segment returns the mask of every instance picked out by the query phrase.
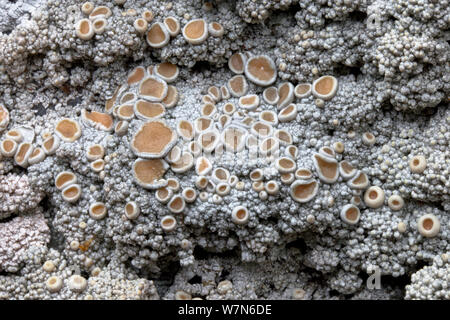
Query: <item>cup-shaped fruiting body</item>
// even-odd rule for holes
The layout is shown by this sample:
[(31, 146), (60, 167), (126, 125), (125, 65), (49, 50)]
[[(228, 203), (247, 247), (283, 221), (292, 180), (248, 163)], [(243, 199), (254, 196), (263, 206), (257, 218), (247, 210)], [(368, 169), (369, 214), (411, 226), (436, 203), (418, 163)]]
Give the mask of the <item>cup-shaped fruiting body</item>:
[(161, 222), (160, 224), (163, 231), (168, 232), (173, 231), (176, 227), (177, 223), (175, 218), (173, 216), (167, 215), (168, 216), (164, 216), (161, 220)]
[(0, 147), (1, 154), (6, 157), (13, 157), (15, 154), (17, 150), (18, 144), (17, 142), (11, 139), (6, 139), (1, 142)]
[(93, 29), (95, 34), (100, 34), (104, 33), (105, 30), (107, 26), (107, 20), (104, 18), (97, 18), (92, 24)]
[(178, 146), (174, 146), (169, 152), (165, 158), (165, 160), (169, 163), (174, 163), (180, 160), (182, 153), (182, 149)]
[(0, 132), (4, 130), (5, 130), (9, 123), (10, 118), (9, 113), (9, 111), (2, 105), (0, 105)]
[(190, 153), (195, 157), (196, 157), (200, 156), (202, 152), (202, 148), (201, 147), (197, 141), (190, 141), (187, 148)]
[(230, 175), (229, 180), (228, 178), (228, 183), (230, 186), (231, 187), (235, 187), (236, 185), (239, 181), (238, 177), (235, 175)]
[(249, 178), (250, 176), (251, 181), (260, 181), (262, 180), (264, 176), (263, 175), (263, 171), (260, 169), (254, 169), (250, 174)]
[(160, 187), (155, 193), (155, 197), (160, 203), (165, 204), (171, 199), (173, 195), (173, 191), (167, 187)]
[(153, 48), (161, 48), (168, 44), (169, 40), (170, 40), (170, 36), (169, 32), (163, 23), (157, 22), (153, 24), (152, 24), (147, 33), (146, 39), (148, 44)]
[(77, 184), (70, 184), (62, 190), (62, 199), (70, 203), (74, 203), (75, 202), (80, 198), (81, 194), (81, 187)]
[(94, 29), (92, 23), (89, 19), (81, 19), (81, 20), (77, 22), (76, 27), (75, 25), (76, 34), (80, 39), (85, 40), (90, 40), (94, 35), (95, 34)]
[(279, 186), (278, 182), (274, 180), (269, 180), (265, 185), (265, 189), (267, 193), (271, 195), (275, 195), (278, 194), (279, 190)]
[(303, 203), (309, 202), (311, 200), (315, 197), (318, 191), (319, 185), (317, 181), (313, 180), (297, 180), (291, 184), (290, 190), (290, 194), (291, 196), (296, 202)]
[(295, 97), (299, 98), (299, 99), (308, 97), (311, 93), (312, 88), (311, 84), (307, 83), (302, 83), (295, 86), (294, 91)]
[(137, 95), (135, 93), (131, 92), (127, 92), (122, 96), (120, 100), (120, 104), (132, 103), (133, 102), (137, 99)]
[(171, 178), (167, 179), (167, 187), (173, 191), (175, 193), (179, 191), (180, 189), (180, 183), (178, 179), (176, 178)]
[(292, 103), (294, 99), (294, 86), (289, 82), (285, 82), (281, 84), (280, 84), (278, 88), (278, 92), (279, 98), (277, 105), (278, 110), (282, 109), (286, 107)]
[(285, 173), (287, 174), (281, 174), (280, 177), (281, 182), (284, 184), (290, 185), (293, 181), (294, 183), (295, 178), (294, 174), (290, 173)]
[(215, 169), (214, 169), (211, 175), (211, 178), (214, 183), (228, 183), (229, 177), (230, 179), (230, 174), (228, 170), (224, 168), (217, 168)]
[(56, 176), (55, 181), (55, 185), (58, 190), (62, 190), (68, 186), (76, 183), (77, 181), (77, 177), (72, 172), (68, 171), (62, 171)]
[(81, 117), (84, 123), (85, 123), (93, 127), (98, 130), (109, 131), (113, 130), (114, 123), (113, 119), (110, 115), (106, 113), (102, 113), (95, 111), (88, 111), (82, 108), (81, 113)]
[(206, 21), (203, 19), (196, 19), (189, 21), (183, 28), (182, 33), (184, 38), (190, 43), (195, 45), (203, 43), (207, 38), (208, 36), (208, 27)]
[(92, 219), (96, 220), (100, 220), (106, 217), (107, 213), (107, 209), (104, 203), (100, 202), (93, 202), (89, 207), (89, 215)]
[(281, 173), (290, 173), (295, 171), (296, 167), (296, 163), (291, 158), (287, 157), (280, 157), (282, 158), (278, 158), (275, 162), (275, 168)]
[(162, 79), (158, 77), (154, 76), (149, 76), (142, 80), (139, 86), (139, 95), (144, 99), (148, 100), (152, 102), (160, 102), (166, 97), (168, 90), (168, 86), (166, 82)]
[(200, 117), (194, 120), (194, 129), (196, 134), (200, 134), (211, 130), (213, 129), (214, 122), (211, 118), (207, 117)]
[(95, 144), (88, 146), (86, 153), (86, 158), (90, 161), (101, 159), (104, 157), (105, 151), (103, 146), (99, 144)]
[(167, 205), (168, 209), (173, 213), (180, 213), (184, 210), (186, 205), (185, 202), (185, 201), (182, 196), (178, 195), (174, 195)]
[(269, 137), (273, 134), (273, 127), (269, 124), (265, 122), (259, 121), (254, 123), (253, 123), (250, 130), (252, 134), (260, 138), (264, 138)]
[(194, 202), (197, 196), (197, 193), (195, 189), (190, 187), (183, 189), (182, 194), (183, 197), (186, 202), (186, 203), (190, 203)]
[(297, 108), (295, 104), (289, 104), (289, 105), (280, 111), (278, 115), (278, 118), (280, 122), (288, 122), (293, 120), (296, 119), (298, 111), (297, 112)]
[(369, 180), (367, 175), (363, 172), (358, 170), (356, 173), (347, 183), (350, 188), (359, 190), (363, 190), (367, 188), (369, 184)]
[(209, 153), (213, 152), (219, 142), (220, 138), (219, 133), (215, 130), (207, 130), (209, 131), (202, 132), (199, 136), (197, 140), (198, 143), (204, 152)]
[(8, 139), (10, 139), (18, 143), (22, 142), (24, 139), (23, 135), (22, 134), (19, 130), (15, 129), (12, 129), (7, 132), (5, 136)]
[(210, 193), (216, 192), (215, 191), (216, 186), (214, 182), (210, 180), (208, 180), (208, 182), (206, 186), (206, 191)]
[(231, 95), (228, 89), (225, 85), (222, 85), (220, 88), (221, 96), (222, 94), (222, 99), (224, 99), (225, 100), (230, 98), (231, 96)]
[(319, 153), (322, 155), (333, 158), (335, 158), (336, 155), (333, 149), (329, 147), (325, 146), (319, 149)]
[(148, 10), (145, 10), (142, 12), (142, 16), (147, 22), (151, 22), (153, 19), (154, 15), (152, 11)]
[(231, 189), (230, 185), (226, 182), (221, 182), (216, 185), (216, 193), (221, 196), (225, 196), (229, 194), (231, 190)]
[(237, 191), (238, 190), (241, 191), (245, 189), (245, 183), (242, 181), (238, 181), (235, 187)]
[(380, 187), (376, 186), (370, 186), (365, 192), (364, 197), (364, 201), (365, 205), (371, 208), (377, 208), (381, 207), (384, 203), (385, 198), (385, 194), (383, 190)]
[[(134, 103), (133, 112), (129, 112), (130, 114), (132, 119), (134, 114), (140, 119), (145, 120), (153, 120), (161, 118), (165, 113), (165, 108), (161, 103), (155, 102), (150, 102), (143, 100), (139, 99)], [(119, 111), (119, 118), (120, 116), (120, 109)]]
[(402, 197), (399, 195), (391, 195), (388, 199), (388, 205), (390, 209), (394, 211), (398, 211), (402, 209), (404, 205), (404, 201)]
[(232, 115), (236, 110), (236, 108), (234, 104), (230, 102), (224, 105), (222, 109), (226, 116), (227, 115)]
[(44, 141), (42, 145), (42, 147), (44, 151), (47, 155), (51, 155), (54, 154), (59, 146), (60, 142), (60, 139), (56, 136), (52, 135), (47, 138)]
[(214, 100), (211, 96), (212, 95), (207, 94), (205, 95), (203, 95), (201, 101), (204, 103), (210, 103), (215, 105), (215, 101)]
[(254, 191), (259, 193), (260, 192), (263, 190), (264, 190), (264, 185), (263, 181), (256, 181), (252, 183), (252, 188)]
[(71, 291), (81, 293), (79, 292), (83, 292), (86, 289), (88, 284), (86, 279), (83, 277), (79, 275), (74, 275), (70, 277), (68, 281), (68, 286)]
[(335, 183), (339, 176), (338, 164), (337, 160), (330, 157), (324, 156), (316, 152), (313, 156), (313, 162), (316, 170), (321, 181), (328, 183)]
[(342, 160), (339, 164), (339, 170), (340, 174), (343, 178), (347, 180), (351, 178), (356, 174), (358, 170), (351, 165), (347, 160)]
[(198, 157), (196, 161), (195, 170), (198, 175), (205, 175), (209, 174), (212, 170), (212, 165), (209, 159), (205, 157)]
[(334, 151), (340, 154), (342, 154), (344, 152), (345, 146), (343, 142), (339, 141), (338, 141), (334, 143), (333, 146)]
[(67, 118), (65, 118), (57, 122), (55, 130), (56, 134), (64, 141), (69, 142), (73, 142), (78, 139), (81, 135), (81, 128), (77, 121)]
[(369, 132), (365, 132), (362, 136), (362, 140), (364, 144), (370, 146), (374, 144), (375, 144), (376, 140), (375, 136), (371, 133)]
[(127, 84), (131, 86), (140, 82), (145, 77), (146, 73), (145, 68), (142, 66), (137, 66), (128, 74), (127, 79)]
[(205, 189), (209, 181), (205, 176), (200, 176), (196, 178), (195, 185), (198, 189)]
[(251, 94), (249, 95), (248, 95), (240, 97), (238, 102), (240, 107), (246, 110), (254, 110), (259, 106), (260, 100), (258, 96), (259, 95)]
[(243, 225), (248, 223), (249, 219), (249, 212), (247, 208), (243, 206), (236, 206), (232, 211), (231, 216), (232, 222), (239, 225)]
[(94, 20), (98, 18), (109, 18), (112, 14), (111, 10), (108, 7), (104, 6), (97, 6), (99, 7), (95, 7), (94, 10), (90, 13), (89, 18), (92, 20)]
[(185, 292), (185, 291), (180, 290), (176, 292), (175, 293), (175, 300), (192, 300), (192, 298), (191, 294)]
[(248, 131), (244, 129), (237, 126), (228, 126), (222, 133), (221, 140), (224, 145), (225, 149), (229, 152), (238, 152), (242, 151), (245, 147), (246, 139), (248, 135)]
[(44, 160), (46, 156), (46, 155), (43, 149), (38, 147), (36, 148), (34, 148), (32, 152), (28, 158), (28, 164), (31, 165), (36, 164)]
[(201, 106), (201, 112), (202, 116), (210, 117), (214, 115), (217, 111), (217, 110), (216, 106), (210, 103), (206, 103)]
[(293, 139), (291, 135), (287, 130), (283, 129), (279, 129), (274, 132), (274, 137), (279, 140), (280, 145), (286, 146), (291, 144), (293, 143)]
[(312, 178), (313, 176), (312, 171), (306, 168), (298, 168), (295, 172), (295, 178), (297, 179), (308, 180)]
[(157, 189), (166, 185), (167, 181), (162, 178), (167, 170), (169, 166), (164, 160), (160, 159), (137, 159), (133, 165), (133, 175), (137, 184), (146, 189)]
[(140, 213), (140, 209), (136, 202), (131, 201), (126, 204), (124, 208), (124, 213), (127, 219), (132, 220), (136, 219), (139, 215)]
[(166, 97), (162, 100), (163, 105), (167, 108), (173, 108), (178, 103), (179, 97), (178, 89), (174, 86), (169, 84)]
[(93, 2), (86, 2), (82, 4), (81, 9), (82, 13), (86, 14), (87, 15), (88, 15), (93, 11), (94, 7), (95, 6), (91, 3)]
[(58, 276), (52, 276), (48, 278), (46, 282), (46, 286), (47, 290), (51, 293), (55, 293), (60, 291), (62, 289), (63, 283), (62, 279)]
[(33, 150), (32, 144), (27, 142), (23, 142), (21, 143), (20, 143), (15, 154), (14, 159), (15, 163), (20, 166), (26, 168), (28, 165), (28, 159), (31, 154)]
[(128, 130), (129, 124), (129, 122), (127, 121), (122, 120), (118, 122), (117, 123), (114, 128), (114, 132), (119, 136), (122, 136), (126, 134)]
[(146, 32), (148, 26), (148, 22), (143, 18), (138, 18), (134, 21), (133, 25), (135, 29), (138, 33), (142, 34)]
[(329, 100), (334, 97), (337, 91), (338, 86), (338, 82), (336, 78), (332, 76), (328, 75), (319, 78), (313, 82), (312, 88), (312, 92), (314, 96), (323, 100)]
[(175, 173), (184, 173), (190, 170), (194, 165), (194, 160), (193, 155), (189, 152), (183, 152), (183, 153), (179, 161), (176, 162), (171, 165), (171, 170)]
[(351, 204), (352, 204), (358, 207), (361, 207), (362, 205), (363, 204), (360, 196), (354, 195), (353, 197), (352, 195), (351, 202), (350, 200)]
[(222, 98), (220, 89), (216, 86), (210, 86), (207, 90), (208, 95), (213, 99), (215, 103), (219, 102)]
[(426, 214), (422, 216), (417, 220), (417, 228), (420, 234), (425, 237), (430, 238), (434, 237), (439, 233), (440, 229), (440, 222), (438, 218), (434, 215), (432, 214)]
[(113, 111), (113, 107), (116, 102), (118, 96), (127, 88), (126, 85), (119, 85), (115, 90), (112, 96), (105, 101), (105, 110), (107, 113), (111, 113)]
[(296, 160), (298, 156), (298, 148), (296, 146), (292, 145), (285, 147), (285, 154), (286, 156), (292, 158), (290, 159)]
[(265, 110), (259, 113), (259, 120), (267, 123), (271, 125), (276, 126), (278, 123), (278, 117), (276, 113), (273, 111)]
[(244, 73), (245, 63), (247, 62), (247, 58), (243, 53), (237, 52), (231, 56), (228, 60), (228, 68), (230, 68), (231, 72), (232, 72), (236, 74), (242, 74)]
[(348, 224), (352, 225), (357, 224), (360, 218), (360, 211), (358, 207), (352, 204), (347, 204), (341, 209), (340, 216), (343, 221)]
[(261, 141), (259, 145), (259, 151), (261, 155), (276, 155), (279, 151), (279, 142), (276, 138), (272, 137), (268, 137)]
[(176, 18), (171, 16), (164, 19), (164, 24), (167, 30), (171, 37), (173, 37), (177, 36), (180, 32), (181, 29), (180, 26), (179, 20)]
[(251, 57), (246, 61), (244, 71), (247, 78), (252, 82), (260, 86), (268, 86), (274, 83), (276, 79), (277, 75), (276, 67), (274, 62), (269, 56), (263, 55)]
[(422, 155), (416, 155), (409, 161), (409, 165), (411, 172), (416, 173), (423, 173), (427, 166), (427, 162), (426, 158)]
[(224, 33), (224, 29), (222, 25), (220, 23), (216, 22), (212, 22), (208, 24), (208, 31), (211, 36), (218, 37), (222, 37)]
[(230, 93), (233, 97), (240, 97), (245, 95), (248, 91), (248, 85), (247, 81), (245, 77), (241, 75), (237, 75), (228, 80), (227, 85), (228, 88)]
[(159, 77), (166, 81), (168, 83), (174, 82), (177, 78), (179, 74), (179, 68), (174, 64), (167, 62), (157, 64), (154, 68), (154, 74)]
[(177, 138), (176, 132), (166, 125), (166, 123), (160, 120), (155, 120), (147, 122), (141, 126), (132, 139), (130, 146), (133, 152), (140, 157), (150, 159), (164, 157), (170, 150), (176, 142)]
[(314, 104), (319, 108), (323, 108), (325, 104), (324, 100), (318, 98), (314, 100)]
[(263, 92), (263, 100), (267, 103), (271, 105), (273, 105), (277, 104), (280, 98), (278, 94), (278, 89), (275, 87), (267, 87)]
[(186, 141), (189, 141), (193, 139), (195, 134), (194, 126), (193, 125), (190, 121), (186, 120), (180, 120), (177, 125), (177, 129), (176, 127), (177, 132), (182, 139)]

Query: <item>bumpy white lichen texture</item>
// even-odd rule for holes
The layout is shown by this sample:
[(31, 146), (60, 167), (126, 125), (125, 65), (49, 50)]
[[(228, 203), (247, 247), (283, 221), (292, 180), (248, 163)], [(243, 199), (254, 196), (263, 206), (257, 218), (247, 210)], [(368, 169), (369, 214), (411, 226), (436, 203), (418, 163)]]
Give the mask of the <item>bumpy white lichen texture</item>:
[[(81, 2), (72, 0), (0, 1), (0, 299), (450, 299), (448, 256), (450, 249), (450, 55), (450, 7), (447, 0), (275, 1), (142, 1), (138, 0)], [(368, 287), (374, 269), (379, 269), (381, 288)]]

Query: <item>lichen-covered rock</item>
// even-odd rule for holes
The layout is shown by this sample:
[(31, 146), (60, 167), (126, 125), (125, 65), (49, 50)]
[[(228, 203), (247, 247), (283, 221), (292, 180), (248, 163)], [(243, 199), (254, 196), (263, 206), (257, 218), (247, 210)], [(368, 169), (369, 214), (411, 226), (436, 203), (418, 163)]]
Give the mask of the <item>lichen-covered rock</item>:
[[(257, 299), (402, 299), (403, 277), (415, 272), (405, 296), (412, 299), (448, 298), (442, 273), (446, 263), (435, 260), (450, 250), (449, 212), (450, 112), (447, 107), (450, 90), (447, 1), (261, 1), (169, 2), (132, 0), (106, 3), (49, 0), (45, 1), (17, 1), (0, 7), (0, 58), (0, 228), (8, 240), (0, 253), (0, 298), (15, 299)], [(369, 289), (365, 283), (374, 266), (381, 272), (381, 289)], [(417, 272), (417, 265), (435, 263)], [(428, 280), (431, 274), (438, 279), (436, 286)]]

